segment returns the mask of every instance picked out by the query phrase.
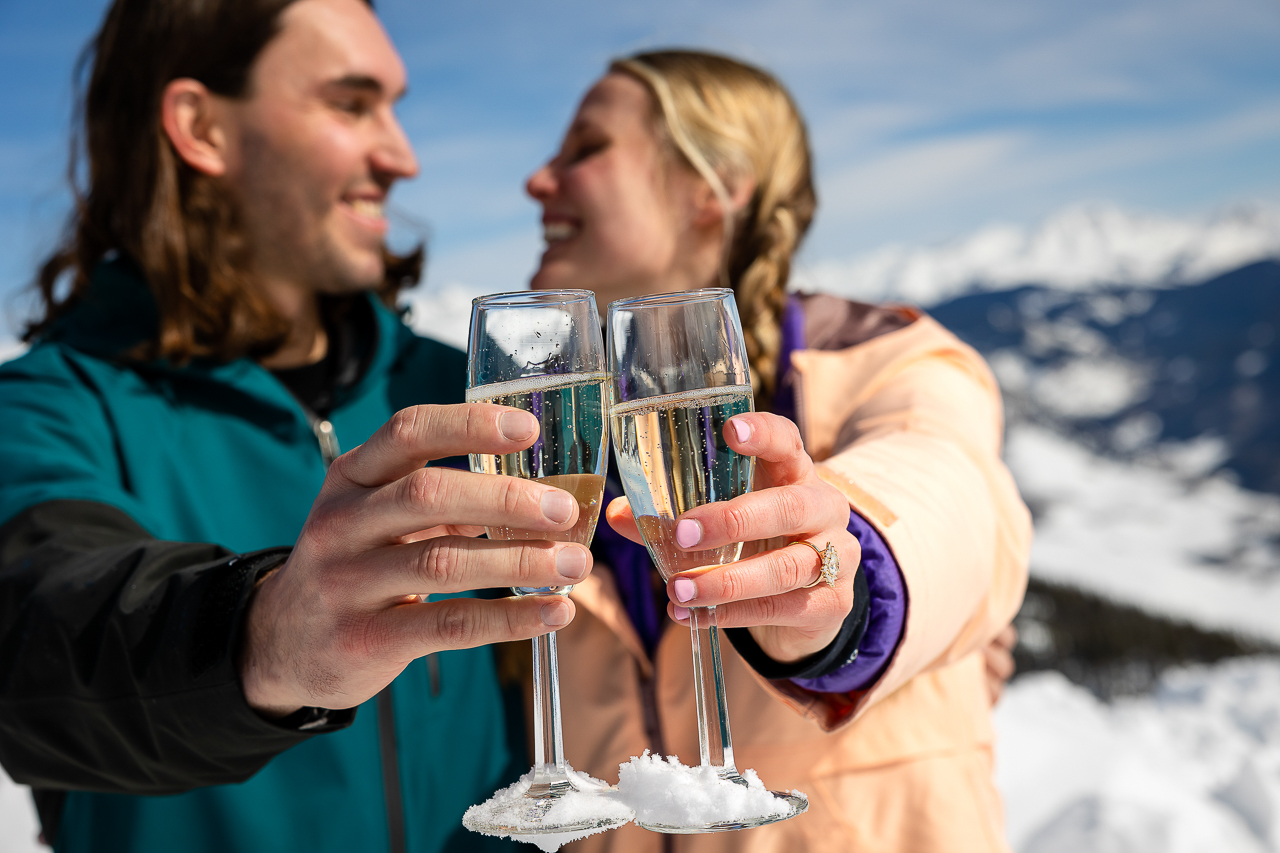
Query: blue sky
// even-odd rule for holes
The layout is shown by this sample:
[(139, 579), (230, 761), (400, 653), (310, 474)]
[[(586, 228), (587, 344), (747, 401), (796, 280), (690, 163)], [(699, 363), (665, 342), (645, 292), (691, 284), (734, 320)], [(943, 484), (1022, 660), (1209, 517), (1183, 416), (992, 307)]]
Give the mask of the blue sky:
[[(772, 68), (791, 87), (808, 118), (816, 151), (821, 207), (804, 256), (812, 262), (844, 259), (887, 243), (926, 244), (961, 235), (990, 222), (1032, 223), (1066, 204), (1106, 200), (1143, 211), (1201, 214), (1242, 200), (1280, 201), (1280, 4), (1272, 0), (1084, 0), (1053, 3), (995, 0), (837, 2), (832, 0), (557, 2), (379, 0), (378, 7), (410, 70), (411, 90), (400, 112), (422, 162), (422, 177), (396, 191), (396, 204), (431, 227), (430, 285), (459, 281), (494, 290), (520, 287), (535, 262), (539, 242), (535, 207), (522, 194), (523, 178), (551, 152), (580, 95), (614, 54), (677, 43), (725, 50)], [(18, 290), (29, 280), (36, 259), (51, 247), (68, 203), (63, 187), (72, 61), (106, 8), (102, 0), (0, 0), (0, 216), (0, 314), (22, 314)]]

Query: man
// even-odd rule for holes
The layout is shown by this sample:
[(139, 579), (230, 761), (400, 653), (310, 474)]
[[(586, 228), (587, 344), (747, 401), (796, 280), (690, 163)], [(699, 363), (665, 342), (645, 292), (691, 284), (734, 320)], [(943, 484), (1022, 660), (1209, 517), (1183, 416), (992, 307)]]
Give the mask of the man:
[(486, 643), (528, 638), (569, 623), (575, 609), (566, 598), (484, 600), (460, 594), (475, 588), (572, 584), (590, 571), (589, 551), (570, 543), (504, 543), (473, 539), (482, 524), (564, 531), (577, 519), (570, 495), (536, 483), (423, 465), (469, 452), (514, 452), (537, 438), (533, 416), (491, 405), (461, 405), (464, 361), (457, 351), (413, 336), (388, 308), (399, 286), (415, 280), (421, 259), (386, 254), (383, 203), (393, 184), (418, 167), (392, 109), (405, 88), (405, 70), (368, 4), (357, 0), (116, 0), (96, 38), (85, 104), (86, 186), (66, 244), (41, 271), (47, 313), (31, 330), (32, 351), (0, 370), (0, 761), (16, 780), (35, 787), (45, 836), (59, 851), (473, 849), (495, 841), (465, 834), (459, 818), (526, 761), (507, 748), (502, 703)]

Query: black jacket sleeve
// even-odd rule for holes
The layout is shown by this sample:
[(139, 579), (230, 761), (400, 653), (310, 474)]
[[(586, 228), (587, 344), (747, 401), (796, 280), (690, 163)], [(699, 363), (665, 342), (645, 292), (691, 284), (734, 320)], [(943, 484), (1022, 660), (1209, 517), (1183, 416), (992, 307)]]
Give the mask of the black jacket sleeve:
[(236, 555), (216, 545), (159, 541), (119, 509), (96, 502), (56, 500), (34, 506), (0, 527), (0, 762), (15, 780), (36, 788), (167, 795), (202, 786), (245, 781), (278, 753), (316, 734), (350, 725), (355, 712), (307, 709), (280, 721), (267, 721), (246, 704), (236, 666), (242, 619), (257, 578), (287, 558), (286, 548)]

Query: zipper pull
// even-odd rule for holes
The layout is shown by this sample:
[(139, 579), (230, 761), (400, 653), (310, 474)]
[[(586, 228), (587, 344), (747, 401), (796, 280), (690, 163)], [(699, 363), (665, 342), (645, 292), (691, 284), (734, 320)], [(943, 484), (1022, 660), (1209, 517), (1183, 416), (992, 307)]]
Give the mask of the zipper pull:
[(320, 451), (326, 468), (341, 454), (341, 452), (335, 429), (329, 420), (315, 418), (312, 422), (312, 428), (318, 442)]
[(437, 653), (431, 653), (425, 656), (425, 660), (428, 672), (430, 694), (433, 699), (439, 697), (441, 689), (441, 679), (439, 659)]

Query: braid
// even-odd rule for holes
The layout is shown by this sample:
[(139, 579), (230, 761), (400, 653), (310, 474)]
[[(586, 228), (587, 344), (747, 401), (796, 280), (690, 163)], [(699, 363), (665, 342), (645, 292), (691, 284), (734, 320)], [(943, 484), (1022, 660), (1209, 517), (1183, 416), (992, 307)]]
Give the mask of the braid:
[(743, 231), (732, 255), (747, 262), (744, 270), (730, 269), (730, 278), (734, 283), (751, 370), (751, 379), (758, 409), (769, 410), (776, 388), (778, 359), (781, 348), (781, 322), (786, 302), (785, 289), (789, 276), (792, 256), (800, 236), (795, 214), (786, 205), (777, 205), (767, 218), (749, 232)]

